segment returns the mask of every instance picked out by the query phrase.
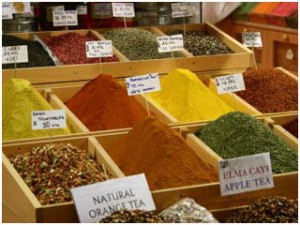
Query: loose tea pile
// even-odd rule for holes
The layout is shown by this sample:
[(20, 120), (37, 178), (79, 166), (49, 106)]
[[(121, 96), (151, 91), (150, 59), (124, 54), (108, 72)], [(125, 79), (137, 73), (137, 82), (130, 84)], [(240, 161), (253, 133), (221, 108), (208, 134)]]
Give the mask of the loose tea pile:
[(147, 95), (173, 116), (177, 119), (182, 122), (189, 122), (194, 121), (215, 119), (233, 110), (232, 108), (225, 103), (215, 94), (207, 87), (206, 87), (196, 75), (190, 71), (185, 69), (175, 69), (161, 79), (161, 91), (148, 94)]
[[(130, 60), (147, 60), (152, 59), (171, 58), (173, 54), (169, 53), (159, 53), (158, 50), (159, 45), (154, 34), (146, 30), (134, 28), (130, 28), (126, 29), (116, 29), (107, 31), (102, 34), (106, 39), (111, 40), (114, 46), (119, 50)], [(183, 57), (183, 55), (178, 52), (174, 52), (174, 57)]]
[(215, 152), (225, 159), (238, 157), (257, 154), (269, 152), (272, 165), (272, 169), (274, 173), (280, 173), (296, 171), (298, 170), (298, 158), (294, 150), (288, 146), (288, 145), (272, 132), (272, 130), (265, 126), (259, 121), (246, 114), (238, 112), (234, 112), (225, 115), (205, 126), (196, 135)]
[[(86, 49), (85, 42), (90, 41), (95, 41), (92, 37), (80, 35), (76, 33), (68, 33), (63, 35), (47, 37), (45, 40), (45, 42), (57, 57), (62, 64), (65, 65), (79, 64), (98, 63), (100, 62), (99, 58), (86, 58)], [(105, 63), (106, 62), (114, 62), (119, 61), (117, 55), (112, 57), (105, 57), (101, 58), (101, 62)]]
[(295, 119), (288, 123), (283, 126), (283, 127), (293, 135), (298, 138), (298, 119), (299, 118)]
[(251, 69), (243, 73), (246, 90), (238, 92), (236, 93), (243, 99), (263, 113), (271, 113), (278, 112), (291, 111), (298, 110), (298, 86), (297, 82), (290, 77), (279, 70), (273, 69), (261, 69), (257, 70)]
[(233, 53), (233, 51), (223, 43), (221, 41), (219, 38), (213, 36), (206, 32), (194, 31), (187, 31), (185, 36), (183, 30), (174, 30), (172, 31), (167, 32), (168, 35), (181, 34), (183, 35), (184, 41), (184, 48), (186, 49), (195, 56), (208, 55), (214, 55), (229, 54)]
[(32, 111), (47, 110), (53, 109), (52, 107), (35, 88), (31, 85), (29, 81), (21, 79), (12, 79), (7, 81), (3, 84), (2, 91), (2, 140), (13, 140), (25, 138), (45, 137), (49, 137), (57, 135), (70, 134), (73, 130), (69, 124), (69, 128), (59, 129), (32, 130), (32, 125), (31, 120)]
[[(37, 67), (52, 66), (54, 66), (55, 65), (53, 61), (46, 51), (40, 43), (36, 41), (25, 40), (11, 35), (2, 35), (2, 47), (9, 46), (26, 45), (28, 50), (28, 63), (17, 63), (16, 66), (18, 68)], [(15, 64), (2, 64), (2, 68), (5, 69), (11, 69), (15, 68)]]
[(226, 223), (298, 223), (298, 200), (288, 199), (284, 197), (280, 197), (274, 196), (276, 197), (268, 197), (262, 198), (253, 203), (246, 208), (234, 213), (228, 218), (226, 219)]
[(167, 125), (153, 118), (147, 118), (140, 122), (131, 130), (108, 148), (107, 151), (122, 171), (127, 175), (132, 175), (141, 173), (145, 173), (150, 189), (153, 190), (183, 186), (197, 184), (214, 182), (218, 180), (218, 176), (216, 172), (213, 168), (200, 158), (196, 154), (193, 150), (179, 134)]
[(89, 156), (87, 150), (82, 150), (70, 144), (60, 143), (62, 144), (49, 144), (42, 146), (35, 147), (29, 152), (23, 154), (19, 154), (10, 158), (10, 161), (15, 168), (19, 173), (31, 190), (36, 196), (42, 205), (66, 202), (68, 202), (72, 200), (70, 189), (76, 187), (103, 181), (109, 178), (102, 166)]
[(69, 109), (87, 126), (90, 131), (123, 128), (131, 127), (139, 121), (147, 117), (147, 112), (138, 102), (133, 96), (128, 96), (125, 87), (118, 83), (116, 79), (111, 75), (105, 75), (103, 74), (88, 83), (68, 101), (66, 103)]
[(101, 223), (163, 223), (164, 221), (157, 215), (156, 215), (154, 211), (132, 210), (134, 211), (123, 210), (125, 211), (120, 211), (116, 212), (98, 222)]

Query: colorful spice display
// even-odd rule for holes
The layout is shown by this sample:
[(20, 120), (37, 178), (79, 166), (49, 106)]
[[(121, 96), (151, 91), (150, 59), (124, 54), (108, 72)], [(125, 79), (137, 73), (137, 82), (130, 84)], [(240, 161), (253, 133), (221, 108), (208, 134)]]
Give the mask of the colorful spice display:
[[(99, 58), (86, 58), (86, 49), (85, 42), (90, 41), (95, 41), (93, 38), (75, 33), (67, 33), (62, 35), (56, 36), (46, 37), (45, 42), (51, 50), (57, 57), (61, 63), (61, 64), (66, 65), (79, 64), (98, 63), (100, 62)], [(115, 62), (120, 61), (116, 55), (112, 57), (105, 57), (101, 58), (101, 62), (105, 63), (108, 62)]]
[[(172, 58), (172, 53), (159, 53), (158, 48), (159, 46), (156, 39), (156, 36), (152, 33), (146, 30), (134, 28), (130, 28), (126, 29), (116, 29), (107, 31), (102, 34), (106, 39), (111, 40), (114, 46), (119, 50), (130, 60), (144, 60), (155, 59), (168, 58)], [(174, 57), (183, 57), (183, 55), (178, 52), (174, 52)]]
[(269, 152), (271, 157), (272, 169), (274, 173), (282, 173), (296, 171), (298, 170), (298, 158), (294, 150), (288, 146), (288, 145), (272, 132), (272, 130), (265, 126), (261, 122), (246, 114), (238, 112), (232, 112), (221, 117), (215, 121), (203, 127), (196, 135), (213, 150), (223, 158), (226, 159)]
[(219, 38), (215, 37), (210, 34), (206, 32), (196, 31), (187, 31), (185, 35), (183, 30), (176, 29), (176, 30), (171, 31), (167, 32), (168, 35), (181, 34), (183, 35), (184, 39), (184, 45), (185, 49), (186, 49), (195, 56), (208, 55), (214, 55), (229, 54), (233, 53), (233, 51), (223, 43), (221, 42)]
[(288, 123), (284, 125), (282, 126), (293, 135), (298, 138), (298, 119), (299, 118), (295, 119)]
[[(49, 66), (53, 66), (55, 65), (53, 61), (46, 51), (40, 43), (36, 41), (25, 40), (11, 35), (2, 35), (2, 47), (9, 46), (26, 45), (28, 50), (28, 63), (18, 63), (16, 64), (16, 68), (39, 67)], [(2, 68), (5, 69), (10, 69), (15, 68), (15, 64), (2, 64)]]
[(59, 143), (61, 144), (46, 144), (48, 145), (34, 147), (31, 151), (23, 154), (19, 154), (10, 158), (10, 161), (15, 168), (19, 173), (31, 190), (36, 196), (42, 205), (66, 202), (72, 201), (70, 190), (72, 188), (106, 180), (111, 177), (106, 172), (103, 167), (91, 158), (86, 150), (82, 150), (70, 144)]
[(147, 118), (140, 122), (131, 130), (108, 148), (107, 151), (115, 162), (126, 175), (132, 175), (141, 173), (145, 173), (150, 189), (153, 190), (183, 186), (197, 184), (213, 182), (219, 180), (215, 170), (196, 155), (196, 154), (180, 135), (174, 130), (167, 125), (153, 118)]
[(297, 82), (290, 77), (279, 70), (273, 69), (261, 69), (257, 70), (251, 69), (243, 73), (246, 90), (235, 93), (238, 95), (261, 112), (265, 113), (291, 111), (298, 110), (298, 86)]
[(65, 103), (68, 107), (91, 131), (111, 129), (124, 128), (131, 127), (139, 121), (147, 117), (147, 112), (137, 101), (133, 96), (128, 96), (125, 87), (118, 83), (116, 79), (111, 75), (105, 75), (103, 74), (88, 83), (77, 93), (69, 100)]
[(298, 200), (288, 199), (284, 197), (275, 196), (273, 197), (266, 197), (259, 199), (244, 209), (242, 209), (234, 213), (228, 218), (226, 219), (226, 223), (298, 223)]
[(190, 71), (185, 69), (175, 69), (161, 79), (161, 92), (154, 92), (147, 95), (173, 116), (177, 119), (182, 122), (187, 122), (194, 121), (215, 119), (222, 115), (234, 110), (225, 103), (215, 94), (207, 87), (206, 87), (196, 75)]
[(57, 135), (69, 134), (72, 132), (72, 128), (57, 129), (36, 130), (32, 130), (31, 117), (32, 111), (43, 110), (50, 110), (53, 108), (30, 83), (29, 81), (21, 79), (12, 79), (5, 82), (2, 87), (2, 138), (4, 141), (9, 140), (13, 140), (25, 138), (44, 137), (44, 136), (49, 137)]

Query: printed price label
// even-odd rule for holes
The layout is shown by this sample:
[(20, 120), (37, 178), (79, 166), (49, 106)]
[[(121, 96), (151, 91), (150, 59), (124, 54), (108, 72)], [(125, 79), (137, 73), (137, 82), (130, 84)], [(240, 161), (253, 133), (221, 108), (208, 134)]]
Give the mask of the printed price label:
[(183, 36), (180, 33), (179, 35), (163, 36), (157, 37), (157, 40), (159, 44), (158, 52), (160, 53), (167, 52), (179, 51), (184, 50)]
[(218, 94), (223, 94), (233, 92), (241, 91), (246, 89), (245, 86), (243, 76), (242, 74), (231, 74), (233, 75), (224, 76), (215, 78), (216, 83), (217, 87)]
[(126, 82), (127, 92), (129, 96), (134, 95), (138, 95), (138, 94), (154, 92), (162, 90), (161, 89), (160, 82), (158, 73), (152, 73), (154, 74), (149, 74), (145, 75), (132, 77), (128, 78), (125, 79)]
[(186, 17), (190, 17), (193, 16), (193, 11), (191, 3), (172, 3), (171, 7), (172, 9), (172, 18)]
[(44, 111), (32, 111), (32, 130), (51, 129), (66, 128), (66, 115), (65, 110), (46, 110)]
[(110, 40), (105, 40), (103, 41), (90, 41), (86, 42), (86, 54), (87, 58), (94, 58), (105, 57), (109, 57), (113, 56), (112, 41)]
[(134, 7), (133, 3), (112, 3), (113, 16), (116, 17), (135, 17), (135, 14)]
[(78, 24), (78, 20), (77, 11), (75, 10), (67, 10), (63, 11), (53, 11), (53, 26), (77, 26)]
[(236, 158), (224, 160), (220, 161), (219, 166), (219, 172), (220, 184), (221, 196), (230, 195), (246, 192), (263, 189), (272, 188), (274, 187), (270, 157), (270, 153), (264, 153), (255, 155)]
[(28, 61), (28, 53), (27, 46), (25, 45), (22, 45), (18, 46), (14, 46), (2, 47), (2, 64), (21, 63), (27, 63)]
[(89, 223), (96, 222), (108, 216), (114, 212), (122, 210), (132, 210), (136, 209), (145, 210), (156, 210), (144, 173), (143, 174), (137, 175), (120, 178), (98, 183), (75, 188), (71, 189), (72, 195), (80, 221), (84, 223)]
[(13, 19), (12, 10), (11, 2), (2, 2), (2, 20)]
[(261, 33), (259, 32), (244, 32), (243, 31), (242, 36), (243, 45), (247, 47), (258, 47), (258, 48), (263, 46), (262, 44)]

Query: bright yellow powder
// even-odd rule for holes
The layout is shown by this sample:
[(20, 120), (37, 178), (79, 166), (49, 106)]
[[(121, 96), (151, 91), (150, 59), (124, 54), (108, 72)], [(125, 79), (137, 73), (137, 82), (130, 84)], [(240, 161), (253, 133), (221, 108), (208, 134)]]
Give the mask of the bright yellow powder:
[(226, 113), (233, 111), (233, 109), (225, 103), (215, 94), (207, 87), (206, 87), (196, 75), (190, 71), (185, 69), (175, 69), (166, 76), (161, 79), (161, 91), (148, 94), (149, 98), (151, 98), (168, 112), (181, 122), (189, 122), (203, 120), (208, 120), (215, 119)]
[(31, 130), (31, 115), (32, 111), (37, 110), (51, 110), (52, 108), (50, 105), (33, 86), (31, 86), (30, 82), (26, 80), (20, 79), (11, 79), (3, 84), (2, 95), (2, 136), (3, 140), (11, 140), (36, 137), (61, 135), (66, 134), (70, 134), (71, 132), (69, 128), (61, 129), (35, 130)]

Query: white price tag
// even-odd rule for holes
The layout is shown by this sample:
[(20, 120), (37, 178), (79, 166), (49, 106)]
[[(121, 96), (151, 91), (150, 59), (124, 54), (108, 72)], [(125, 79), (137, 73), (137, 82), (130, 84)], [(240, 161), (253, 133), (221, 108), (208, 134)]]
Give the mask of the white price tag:
[(113, 56), (112, 41), (110, 40), (104, 40), (102, 41), (90, 41), (86, 42), (86, 54), (87, 58), (96, 58), (105, 57), (109, 57)]
[(184, 50), (184, 47), (183, 38), (182, 34), (177, 34), (179, 35), (163, 36), (157, 37), (157, 40), (159, 44), (158, 52), (160, 53), (167, 52), (179, 51)]
[(218, 94), (223, 94), (241, 91), (246, 89), (245, 86), (243, 76), (242, 74), (231, 74), (233, 75), (229, 75), (215, 78), (216, 83), (217, 87)]
[(43, 111), (32, 111), (32, 130), (51, 129), (66, 128), (66, 115), (65, 110), (45, 110)]
[(133, 3), (112, 3), (113, 16), (116, 17), (135, 17), (135, 14), (134, 7)]
[(161, 90), (160, 81), (158, 73), (152, 73), (154, 74), (149, 74), (145, 75), (132, 77), (128, 78), (125, 79), (126, 82), (127, 92), (129, 96), (134, 95), (138, 95), (138, 94), (154, 92), (159, 91)]
[(220, 161), (219, 166), (219, 174), (220, 184), (221, 196), (231, 195), (246, 192), (257, 190), (265, 189), (274, 187), (270, 157), (270, 153), (264, 153), (255, 155), (236, 158), (224, 160)]
[(19, 46), (14, 46), (2, 47), (2, 64), (21, 63), (27, 63), (28, 61), (28, 50), (26, 45), (21, 45)]
[(11, 2), (2, 2), (2, 20), (13, 19), (12, 10)]
[(80, 222), (85, 223), (89, 223), (96, 222), (108, 216), (114, 212), (122, 210), (133, 210), (137, 209), (144, 210), (156, 210), (144, 173), (139, 175), (130, 176), (122, 178), (114, 179), (107, 181), (84, 186), (71, 189), (72, 195)]
[(191, 3), (172, 3), (171, 7), (172, 9), (172, 18), (189, 17), (193, 16), (193, 11)]
[(77, 11), (75, 10), (67, 10), (63, 11), (53, 11), (53, 26), (77, 26), (78, 24), (78, 20)]
[(261, 33), (259, 32), (244, 32), (243, 31), (242, 36), (243, 45), (247, 47), (257, 47), (259, 48), (263, 46), (262, 44)]

